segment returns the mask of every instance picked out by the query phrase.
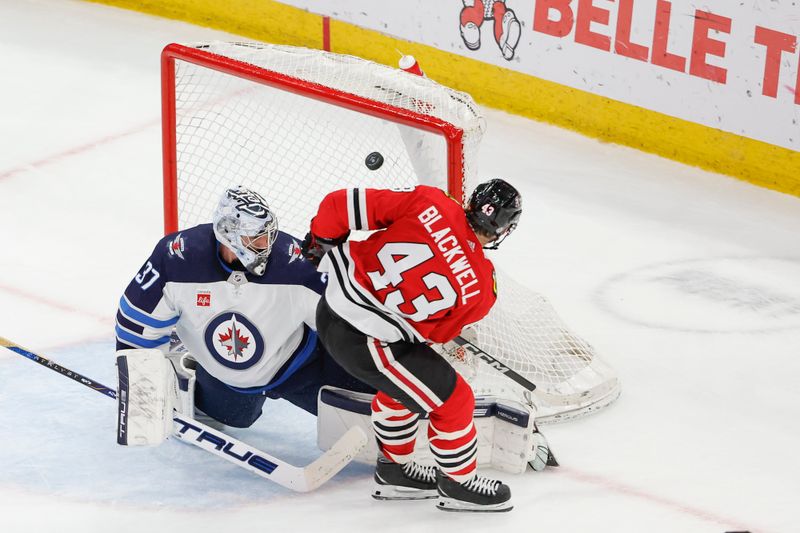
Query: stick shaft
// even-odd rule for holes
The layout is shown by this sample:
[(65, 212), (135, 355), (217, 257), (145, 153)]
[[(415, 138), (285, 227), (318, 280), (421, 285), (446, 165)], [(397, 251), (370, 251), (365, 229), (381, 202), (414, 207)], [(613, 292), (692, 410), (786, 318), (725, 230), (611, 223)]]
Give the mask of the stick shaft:
[[(352, 460), (368, 441), (366, 435), (359, 428), (351, 428), (330, 450), (306, 467), (297, 467), (251, 446), (189, 417), (176, 413), (173, 418), (175, 436), (204, 450), (289, 489), (300, 492), (306, 492), (317, 488), (331, 478)], [(89, 378), (30, 351), (5, 338), (0, 337), (0, 347), (4, 347), (20, 355), (111, 398), (116, 399), (116, 391)]]
[(536, 385), (515, 371), (500, 360), (480, 348), (471, 342), (458, 335), (453, 341), (461, 347), (477, 356), (488, 365), (518, 384), (530, 391), (536, 390)]
[(0, 337), (0, 346), (4, 347), (62, 375), (86, 386), (111, 398), (116, 399), (116, 391), (85, 376), (60, 365), (40, 355), (34, 353), (14, 343), (7, 339)]

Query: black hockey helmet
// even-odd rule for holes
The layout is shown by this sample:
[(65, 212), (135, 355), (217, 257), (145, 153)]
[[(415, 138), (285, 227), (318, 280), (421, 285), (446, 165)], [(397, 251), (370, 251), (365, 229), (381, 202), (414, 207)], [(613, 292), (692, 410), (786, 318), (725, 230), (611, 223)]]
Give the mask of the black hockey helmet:
[(522, 212), (521, 194), (512, 186), (502, 179), (492, 179), (477, 186), (471, 194), (466, 211), (467, 218), (473, 230), (489, 237), (493, 237), (493, 241), (483, 248), (496, 249), (499, 245), (516, 227)]

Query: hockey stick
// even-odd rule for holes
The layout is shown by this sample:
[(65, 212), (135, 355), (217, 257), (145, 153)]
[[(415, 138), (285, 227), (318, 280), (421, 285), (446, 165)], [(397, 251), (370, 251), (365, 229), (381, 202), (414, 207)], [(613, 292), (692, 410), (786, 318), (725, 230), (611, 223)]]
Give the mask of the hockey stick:
[[(461, 336), (457, 336), (452, 342), (475, 355), (496, 371), (518, 384), (531, 393), (536, 389), (536, 385), (512, 369), (500, 360), (483, 350), (473, 343)], [(542, 460), (542, 465), (535, 465), (534, 461), (528, 462), (534, 470), (541, 470), (546, 466), (556, 467), (560, 465), (546, 442), (546, 438), (542, 435), (545, 444), (544, 448), (547, 452), (546, 458)], [(541, 434), (535, 422), (534, 423), (534, 434)], [(531, 401), (529, 396), (528, 401)]]
[(476, 356), (495, 370), (520, 385), (527, 390), (531, 392), (536, 389), (536, 385), (518, 373), (498, 359), (483, 350), (468, 340), (458, 335), (452, 342), (456, 343), (457, 345)]
[[(361, 428), (354, 427), (349, 430), (325, 453), (305, 467), (297, 467), (186, 416), (175, 413), (173, 417), (175, 436), (204, 450), (289, 489), (300, 492), (306, 492), (314, 490), (326, 482), (353, 460), (367, 442), (367, 436)], [(0, 346), (31, 360), (113, 399), (117, 397), (116, 391), (89, 378), (28, 350), (0, 336)]]

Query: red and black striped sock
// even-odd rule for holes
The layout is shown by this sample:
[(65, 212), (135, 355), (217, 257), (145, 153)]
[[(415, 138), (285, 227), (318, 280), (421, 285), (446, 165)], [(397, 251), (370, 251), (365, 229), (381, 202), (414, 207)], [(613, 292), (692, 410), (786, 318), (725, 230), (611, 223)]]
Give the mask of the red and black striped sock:
[(459, 483), (466, 482), (476, 474), (478, 445), (476, 429), (473, 422), (474, 402), (474, 395), (469, 385), (458, 375), (455, 390), (445, 403), (431, 412), (428, 433), (430, 448), (442, 472)]
[(372, 422), (380, 449), (384, 456), (397, 463), (407, 463), (412, 459), (416, 440), (419, 415), (410, 411), (401, 403), (382, 392), (378, 392), (372, 402)]

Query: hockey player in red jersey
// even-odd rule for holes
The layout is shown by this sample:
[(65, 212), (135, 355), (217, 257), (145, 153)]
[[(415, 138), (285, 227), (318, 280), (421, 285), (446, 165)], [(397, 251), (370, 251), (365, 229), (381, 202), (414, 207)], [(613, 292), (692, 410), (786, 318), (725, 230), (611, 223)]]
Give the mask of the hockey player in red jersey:
[[(328, 285), (316, 311), (319, 337), (335, 360), (351, 374), (379, 390), (372, 403), (372, 422), (382, 456), (377, 460), (374, 497), (378, 499), (438, 499), (436, 507), (446, 510), (471, 511), (510, 511), (510, 489), (499, 481), (477, 476), (477, 439), (473, 419), (474, 398), (470, 386), (428, 343), (451, 341), (464, 327), (485, 317), (496, 300), (493, 264), (484, 256), (483, 248), (494, 248), (515, 229), (522, 210), (519, 192), (503, 180), (496, 179), (480, 184), (471, 196), (466, 210), (437, 188), (422, 186), (406, 190), (347, 189), (332, 192), (323, 200), (303, 244), (304, 255), (328, 273)], [(428, 413), (430, 446), (439, 468), (420, 465), (413, 460), (418, 421), (422, 413)], [(351, 230), (375, 231), (364, 241), (347, 241)]]

